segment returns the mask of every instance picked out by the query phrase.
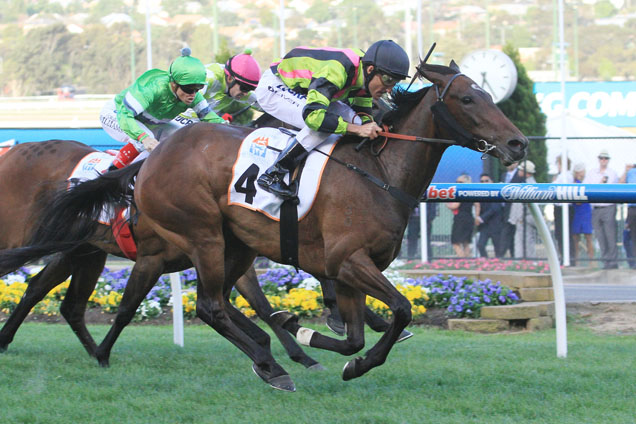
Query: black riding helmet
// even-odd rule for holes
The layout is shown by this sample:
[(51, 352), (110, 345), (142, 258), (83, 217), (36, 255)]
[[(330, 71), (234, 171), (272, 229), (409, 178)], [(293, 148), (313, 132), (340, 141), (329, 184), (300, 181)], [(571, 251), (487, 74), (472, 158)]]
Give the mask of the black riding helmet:
[(363, 65), (373, 65), (375, 70), (399, 79), (409, 78), (408, 73), (410, 66), (410, 62), (407, 54), (402, 47), (391, 40), (381, 40), (372, 44), (366, 52), (362, 59)]

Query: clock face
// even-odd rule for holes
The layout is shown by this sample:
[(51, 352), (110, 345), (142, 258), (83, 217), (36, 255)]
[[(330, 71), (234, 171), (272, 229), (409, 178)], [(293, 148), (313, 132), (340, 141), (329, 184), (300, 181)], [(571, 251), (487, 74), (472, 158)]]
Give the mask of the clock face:
[(478, 50), (469, 54), (461, 61), (460, 66), (461, 72), (469, 77), (492, 96), (494, 102), (498, 103), (507, 99), (513, 93), (517, 83), (517, 72), (513, 61), (503, 52), (496, 50)]

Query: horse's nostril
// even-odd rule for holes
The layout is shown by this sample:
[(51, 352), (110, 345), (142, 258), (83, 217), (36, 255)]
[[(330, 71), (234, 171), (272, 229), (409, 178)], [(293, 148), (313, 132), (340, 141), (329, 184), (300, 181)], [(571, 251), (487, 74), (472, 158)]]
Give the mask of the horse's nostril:
[(512, 139), (507, 142), (509, 148), (516, 151), (520, 151), (526, 148), (528, 143), (524, 140), (516, 139)]

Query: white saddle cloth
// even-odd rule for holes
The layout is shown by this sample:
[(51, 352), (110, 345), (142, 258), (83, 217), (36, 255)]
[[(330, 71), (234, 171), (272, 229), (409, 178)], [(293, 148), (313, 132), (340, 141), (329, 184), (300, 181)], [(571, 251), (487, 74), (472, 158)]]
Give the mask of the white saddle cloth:
[[(70, 176), (67, 178), (68, 182), (68, 189), (82, 182), (94, 179), (106, 172), (114, 160), (115, 156), (111, 154), (103, 152), (91, 152), (80, 160), (73, 170)], [(115, 216), (115, 212), (113, 208), (105, 208), (102, 212), (98, 220), (101, 223), (109, 225), (114, 217)]]
[[(228, 204), (240, 206), (263, 213), (270, 218), (278, 221), (280, 217), (280, 209), (283, 199), (262, 189), (256, 182), (257, 178), (272, 165), (293, 137), (275, 128), (261, 128), (249, 134), (243, 141), (239, 150), (236, 162), (233, 167), (233, 175), (228, 191)], [(299, 221), (308, 213), (316, 197), (324, 168), (328, 158), (316, 149), (331, 155), (340, 136), (334, 134), (321, 144), (308, 155), (300, 180), (298, 213)], [(289, 183), (289, 175), (284, 180)]]

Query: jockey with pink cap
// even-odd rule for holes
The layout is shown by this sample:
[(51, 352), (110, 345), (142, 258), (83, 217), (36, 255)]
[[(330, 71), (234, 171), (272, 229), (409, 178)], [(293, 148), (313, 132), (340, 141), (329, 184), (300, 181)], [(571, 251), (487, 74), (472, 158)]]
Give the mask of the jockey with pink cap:
[[(251, 55), (251, 51), (247, 50), (243, 53), (238, 54), (229, 58), (225, 64), (213, 63), (206, 65), (206, 83), (201, 92), (214, 111), (225, 120), (232, 121), (234, 113), (246, 111), (250, 106), (255, 109), (260, 110), (252, 92), (256, 87), (260, 79), (261, 71), (259, 64)], [(172, 123), (177, 128), (197, 121), (196, 116), (188, 111), (175, 119)]]

